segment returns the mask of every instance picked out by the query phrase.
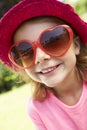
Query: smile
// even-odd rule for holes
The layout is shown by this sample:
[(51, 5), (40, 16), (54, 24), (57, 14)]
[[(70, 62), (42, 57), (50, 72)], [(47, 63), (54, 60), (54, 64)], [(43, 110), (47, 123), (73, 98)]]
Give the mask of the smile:
[(51, 67), (47, 68), (48, 69), (44, 69), (38, 73), (43, 74), (47, 74), (52, 72), (61, 64)]

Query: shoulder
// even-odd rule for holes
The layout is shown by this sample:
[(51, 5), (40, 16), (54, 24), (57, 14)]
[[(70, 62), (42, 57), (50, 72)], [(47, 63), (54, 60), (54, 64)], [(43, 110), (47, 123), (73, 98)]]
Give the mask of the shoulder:
[(37, 104), (40, 103), (36, 101), (31, 98), (30, 98), (28, 102), (27, 110), (29, 117), (33, 118), (37, 118), (38, 114), (37, 113), (38, 108), (37, 110)]
[(34, 100), (31, 98), (29, 99), (28, 104), (28, 113), (32, 114), (30, 113), (34, 112), (39, 113), (42, 111), (46, 111), (44, 110), (49, 109), (50, 105), (54, 104), (53, 103), (53, 94), (49, 94), (51, 95), (43, 101), (40, 101)]
[[(43, 130), (41, 129), (45, 130), (46, 130), (46, 129), (43, 118), (44, 114), (44, 111), (40, 108), (43, 108), (43, 106), (45, 102), (42, 102), (36, 101), (31, 98), (30, 100), (29, 98), (28, 105), (28, 115), (38, 130)], [(45, 107), (45, 109), (46, 109), (46, 108)], [(42, 111), (41, 112), (41, 110), (42, 110)]]
[(29, 98), (28, 105), (28, 110), (27, 108), (28, 115), (35, 124), (40, 124), (38, 125), (42, 124), (43, 120), (42, 122), (42, 117), (44, 116), (44, 112), (48, 111), (46, 110), (49, 109), (47, 105), (48, 99), (46, 99), (46, 100), (42, 102), (34, 100), (31, 98), (30, 100)]
[(38, 111), (38, 109), (43, 108), (41, 107), (47, 104), (47, 102), (49, 102), (48, 98), (43, 101), (38, 101), (31, 98), (30, 98), (28, 102), (28, 110), (30, 111), (35, 110), (33, 111)]

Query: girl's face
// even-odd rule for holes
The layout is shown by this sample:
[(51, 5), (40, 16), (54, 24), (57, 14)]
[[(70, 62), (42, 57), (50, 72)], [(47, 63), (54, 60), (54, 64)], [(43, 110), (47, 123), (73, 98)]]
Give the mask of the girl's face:
[[(74, 75), (76, 63), (76, 55), (80, 54), (79, 53), (79, 46), (74, 44), (72, 40), (72, 43), (69, 49), (66, 53), (66, 54), (62, 56), (57, 58), (51, 57), (51, 56), (47, 54), (42, 50), (38, 47), (36, 49), (36, 53), (35, 62), (31, 69), (25, 69), (25, 71), (28, 75), (31, 78), (35, 81), (42, 83), (43, 83), (47, 86), (51, 87), (55, 87), (59, 84), (65, 81), (67, 77), (73, 77), (70, 75)], [(33, 42), (36, 41), (41, 33), (42, 32), (50, 27), (60, 24), (62, 23), (54, 22), (56, 21), (52, 19), (54, 18), (45, 19), (45, 18), (41, 20), (30, 21), (25, 24), (24, 24), (17, 30), (14, 36), (14, 45), (16, 42), (20, 42), (22, 40), (29, 40)], [(24, 62), (23, 64), (26, 66)]]

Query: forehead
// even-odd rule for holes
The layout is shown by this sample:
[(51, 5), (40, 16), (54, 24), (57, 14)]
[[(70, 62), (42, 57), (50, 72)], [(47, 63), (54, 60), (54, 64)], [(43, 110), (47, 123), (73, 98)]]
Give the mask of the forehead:
[(16, 42), (19, 40), (25, 40), (23, 39), (30, 40), (28, 39), (32, 40), (35, 40), (42, 31), (46, 30), (46, 29), (55, 25), (62, 24), (66, 23), (65, 22), (61, 20), (54, 17), (37, 17), (39, 18), (34, 18), (30, 20), (28, 20), (21, 24), (15, 32), (13, 37), (13, 41)]
[(23, 25), (28, 24), (32, 24), (33, 23), (34, 24), (40, 22), (49, 22), (62, 23), (60, 24), (64, 23), (65, 23), (65, 22), (55, 17), (50, 16), (52, 17), (49, 16), (42, 16), (40, 17), (36, 17), (28, 20), (22, 23), (19, 27), (20, 29)]

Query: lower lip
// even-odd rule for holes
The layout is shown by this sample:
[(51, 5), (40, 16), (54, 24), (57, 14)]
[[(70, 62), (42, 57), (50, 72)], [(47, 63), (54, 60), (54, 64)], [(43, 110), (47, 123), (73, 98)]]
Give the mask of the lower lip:
[(58, 72), (59, 68), (60, 70), (61, 64), (57, 66), (57, 68), (50, 72), (42, 74), (40, 73), (38, 74), (45, 76), (49, 76), (55, 74), (57, 70)]

